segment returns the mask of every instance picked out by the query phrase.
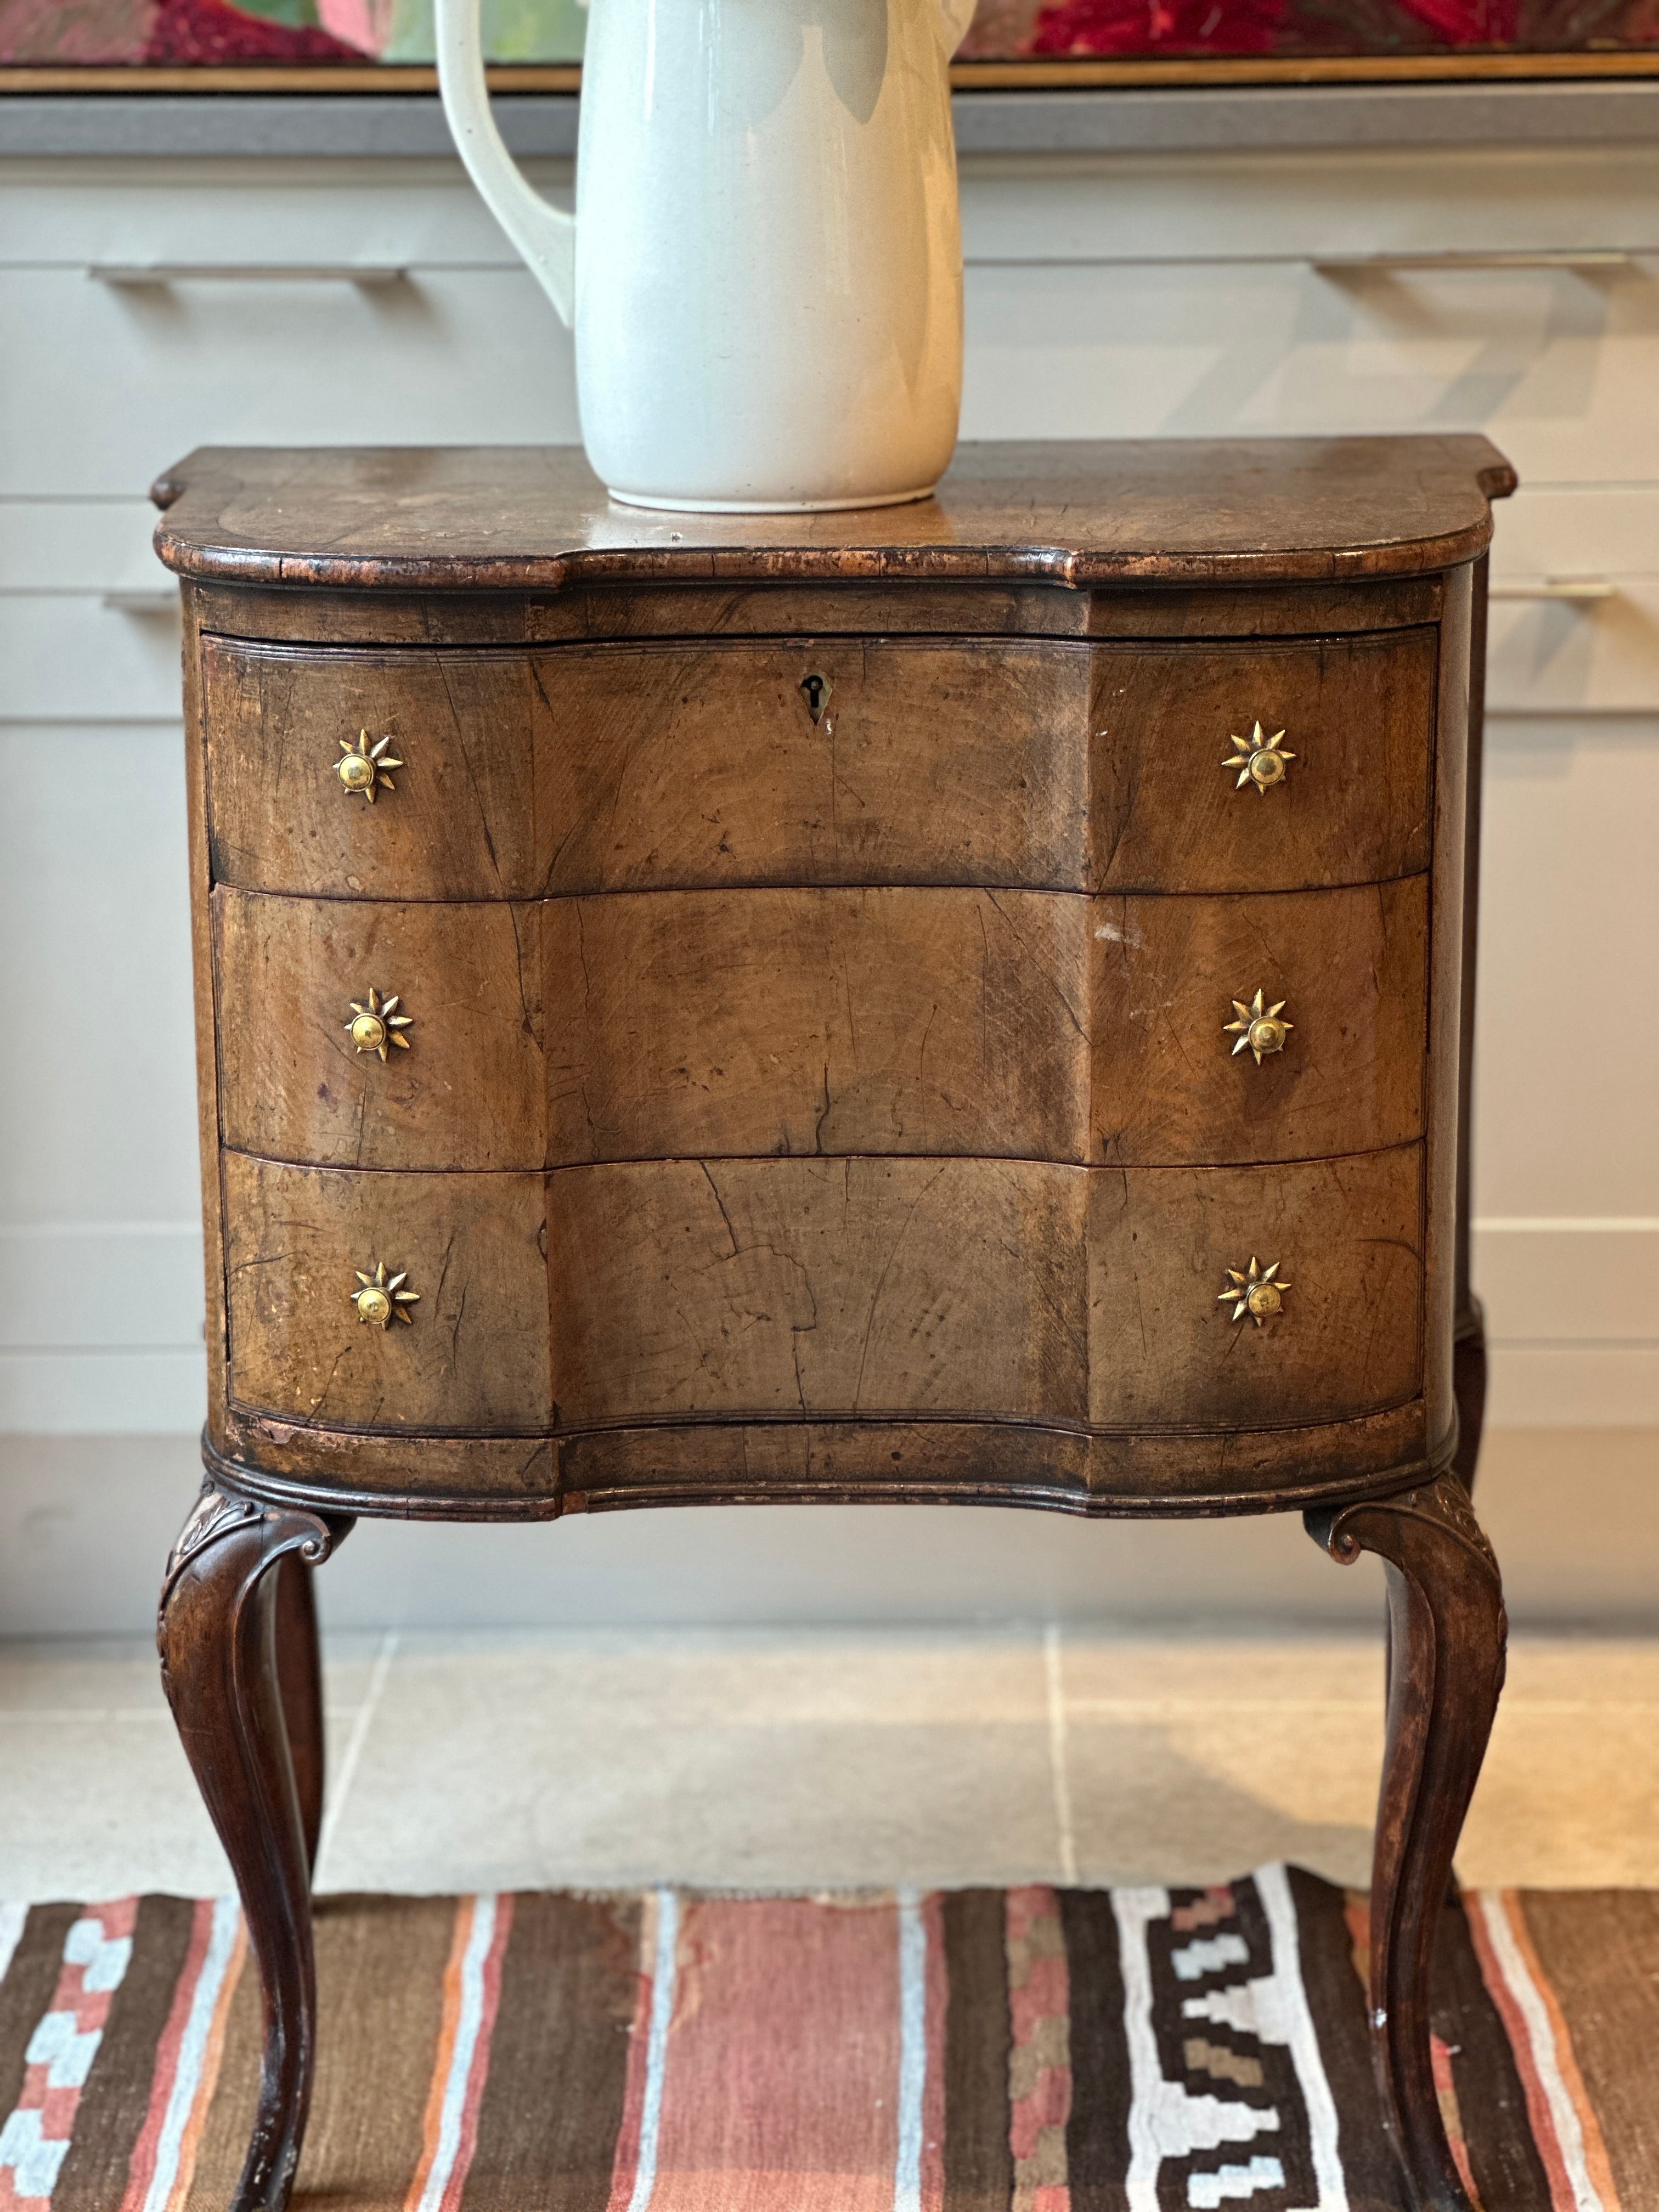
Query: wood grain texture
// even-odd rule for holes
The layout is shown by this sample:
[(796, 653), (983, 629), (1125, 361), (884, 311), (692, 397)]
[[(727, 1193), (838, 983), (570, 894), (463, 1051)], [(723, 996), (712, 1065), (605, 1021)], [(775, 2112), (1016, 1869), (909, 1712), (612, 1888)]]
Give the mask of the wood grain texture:
[(204, 629), (253, 641), (380, 646), (501, 645), (653, 638), (936, 635), (1154, 638), (1336, 635), (1434, 623), (1440, 612), (1439, 577), (1427, 575), (1244, 588), (1082, 588), (1055, 580), (1008, 586), (899, 578), (890, 581), (584, 586), (552, 593), (455, 593), (238, 586), (185, 580), (184, 588)]
[[(161, 1636), (181, 1731), (235, 1869), (264, 1984), (268, 2063), (238, 2212), (282, 2212), (304, 2122), (313, 2031), (306, 1860), (321, 1782), (309, 1571), (356, 1511), (521, 1520), (628, 1504), (798, 1498), (1019, 1503), (1085, 1514), (1220, 1514), (1316, 1504), (1316, 1530), (1340, 1558), (1370, 1547), (1389, 1563), (1394, 1662), (1373, 1920), (1378, 2075), (1413, 2212), (1467, 2212), (1435, 2094), (1426, 2010), (1430, 1936), (1502, 1674), (1502, 1598), (1452, 1461), (1465, 792), (1488, 503), (1514, 476), (1484, 440), (1420, 438), (963, 449), (937, 501), (812, 519), (653, 517), (609, 508), (577, 454), (559, 452), (198, 453), (161, 484), (162, 553), (186, 579), (193, 904), (210, 1267), (211, 1365), (206, 1492), (168, 1568)], [(415, 1016), (414, 1050), (385, 1065), (349, 1053), (346, 1012), (372, 984)], [(397, 788), (368, 807), (332, 772), (357, 728), (395, 739)], [(1259, 718), (1296, 756), (1282, 787), (1239, 791), (1221, 756)], [(1223, 1024), (1261, 987), (1296, 1025), (1283, 1054), (1232, 1057)], [(420, 1292), (412, 1328), (366, 1328), (350, 1294), (378, 1260)], [(1259, 1331), (1219, 1301), (1227, 1269), (1277, 1260), (1285, 1304)], [(1462, 1397), (1478, 1409), (1467, 1312)]]
[[(1099, 898), (991, 890), (906, 888), (620, 895), (542, 902), (392, 903), (214, 892), (223, 1133), (233, 1147), (310, 1164), (477, 1170), (635, 1158), (789, 1154), (930, 1154), (1197, 1164), (1316, 1157), (1404, 1142), (1420, 1135), (1428, 884), (1421, 878), (1362, 890), (1272, 896)], [(1284, 1051), (1262, 1061), (1232, 1054), (1232, 1000), (1262, 988), (1295, 1024)], [(345, 1024), (370, 987), (398, 994), (412, 1045), (380, 1060), (355, 1049)]]
[(1480, 1453), (1487, 1395), (1488, 1375), (1483, 1310), (1479, 1300), (1472, 1300), (1469, 1310), (1461, 1319), (1454, 1345), (1452, 1374), (1453, 1395), (1457, 1417), (1457, 1448), (1451, 1471), (1472, 1496)]
[(1498, 1564), (1461, 1484), (1449, 1475), (1394, 1497), (1307, 1516), (1309, 1532), (1343, 1565), (1370, 1551), (1385, 1561), (1389, 1595), (1389, 1653), (1387, 1747), (1377, 1818), (1370, 1907), (1370, 2017), (1374, 2064), (1384, 2118), (1415, 2212), (1470, 2212), (1470, 2203), (1447, 2138), (1436, 2086), (1430, 2000), (1430, 1966), (1456, 1842), (1483, 1759), (1504, 1675), (1507, 1625)]
[[(1089, 656), (1081, 647), (965, 641), (945, 644), (809, 639), (788, 645), (691, 644), (568, 648), (537, 659), (549, 714), (543, 788), (548, 821), (545, 888), (557, 894), (725, 885), (938, 883), (1079, 890), (1086, 888)], [(817, 720), (803, 684), (816, 676), (830, 687)]]
[(1033, 1504), (1099, 1516), (1241, 1514), (1374, 1484), (1379, 1474), (1417, 1466), (1436, 1474), (1444, 1456), (1423, 1450), (1419, 1402), (1359, 1420), (1302, 1429), (1222, 1432), (1208, 1438), (1109, 1434), (1024, 1424), (951, 1421), (812, 1421), (683, 1424), (599, 1430), (561, 1438), (558, 1447), (562, 1510), (610, 1510), (660, 1502), (785, 1502), (828, 1492), (849, 1500), (928, 1500), (970, 1504)]
[[(212, 895), (220, 1007), (220, 1109), (225, 1141), (233, 1147), (293, 1162), (374, 1169), (540, 1169), (546, 1158), (547, 1089), (543, 1018), (543, 908), (538, 902), (420, 903), (268, 896), (220, 887)], [(398, 999), (411, 1023), (409, 1049), (390, 1048), (386, 1062), (356, 1049), (346, 1027), (371, 988)]]
[(1425, 1171), (1425, 1388), (1431, 1420), (1438, 1431), (1455, 1419), (1454, 1340), (1457, 1327), (1458, 1255), (1467, 1237), (1467, 1223), (1460, 1229), (1458, 1206), (1463, 1162), (1461, 1054), (1463, 1030), (1463, 906), (1464, 902), (1474, 575), (1468, 564), (1445, 578), (1445, 612), (1439, 635), (1442, 707), (1435, 757), (1435, 849), (1431, 894), (1436, 924), (1431, 942), (1428, 1019)]
[(210, 1482), (188, 1516), (163, 1575), (157, 1632), (162, 1680), (182, 1743), (240, 1891), (250, 1943), (258, 1970), (264, 2019), (264, 2047), (258, 2100), (233, 2212), (280, 2212), (288, 2202), (306, 2124), (314, 2064), (316, 1996), (312, 1942), (306, 1813), (291, 1757), (276, 1644), (278, 1575), (289, 1559), (319, 1564), (351, 1528), (349, 1518), (324, 1517), (222, 1493)]
[[(547, 888), (555, 892), (767, 884), (980, 884), (1048, 890), (1248, 890), (1377, 881), (1425, 868), (1437, 634), (1428, 629), (1266, 645), (1129, 647), (805, 640), (798, 645), (572, 648), (538, 661), (550, 720), (538, 779), (550, 814)], [(1283, 785), (1263, 796), (1223, 767), (1231, 738), (1258, 720), (1286, 731), (1297, 759)], [(805, 690), (816, 676), (830, 688), (816, 720)]]
[(670, 1421), (568, 1432), (557, 1437), (386, 1436), (229, 1410), (217, 1450), (204, 1453), (210, 1474), (278, 1500), (319, 1510), (475, 1521), (544, 1521), (573, 1511), (678, 1503), (916, 1502), (1030, 1505), (1103, 1517), (1251, 1515), (1370, 1492), (1402, 1474), (1432, 1479), (1448, 1464), (1449, 1438), (1431, 1448), (1420, 1401), (1357, 1420), (1288, 1429), (1133, 1434), (1009, 1421), (865, 1420)]
[(230, 1406), (214, 1425), (204, 1447), (205, 1466), (217, 1478), (276, 1498), (357, 1510), (347, 1501), (356, 1496), (362, 1510), (406, 1517), (533, 1519), (554, 1518), (561, 1511), (556, 1451), (550, 1436), (524, 1432), (480, 1437), (407, 1430), (387, 1435)]
[[(1417, 492), (1394, 490), (1397, 554), (1425, 483), (1426, 449), (1396, 442), (1359, 457), (1345, 491), (1331, 452), (1181, 449), (1155, 500), (1133, 450), (1112, 449), (1117, 489), (1028, 561), (1054, 454), (986, 461), (1013, 565), (862, 544), (859, 518), (813, 524), (781, 550), (718, 523), (703, 546), (629, 516), (556, 576), (421, 567), (483, 462), (366, 457), (357, 520), (380, 501), (384, 539), (344, 580), (296, 563), (252, 586), (193, 586), (198, 618), (288, 624), (289, 645), (209, 637), (202, 658), (217, 924), (226, 1216), (235, 1221), (236, 1412), (214, 1417), (237, 1466), (300, 1479), (362, 1451), (405, 1500), (465, 1495), (468, 1434), (489, 1448), (474, 1478), (511, 1510), (546, 1510), (547, 1437), (577, 1423), (781, 1419), (811, 1425), (876, 1414), (1093, 1425), (1086, 1480), (1117, 1496), (1288, 1498), (1329, 1429), (1334, 1481), (1370, 1467), (1355, 1431), (1401, 1416), (1400, 1468), (1424, 1465), (1449, 1427), (1449, 1364), (1402, 1285), (1432, 1252), (1441, 1202), (1421, 1048), (1447, 993), (1444, 945), (1425, 960), (1431, 780), (1447, 819), (1467, 664), (1467, 577), (1413, 546), (1383, 563), (1301, 565), (1291, 539), (1415, 465)], [(1126, 1362), (1122, 1305), (1184, 1297), (1170, 1260), (1221, 1279), (1205, 1239), (1248, 1216), (1351, 1244), (1367, 1335), (1331, 1306), (1325, 1376), (1289, 1369), (1278, 1403), (1158, 1331)], [(552, 1255), (486, 1267), (511, 1310), (459, 1350), (431, 1340), (395, 1413), (364, 1359), (307, 1341), (325, 1248), (369, 1228), (438, 1258), (462, 1333), (479, 1319), (442, 1270), (511, 1184)], [(386, 961), (418, 970), (416, 1051), (387, 1066), (346, 1055), (345, 1007)], [(332, 780), (343, 703), (406, 750), (398, 788), (370, 810)], [(677, 1382), (667, 1301), (698, 1250), (724, 1297), (726, 1334)], [(1282, 788), (1237, 793), (1218, 755), (1264, 705), (1298, 757)], [(1292, 1002), (1290, 1049), (1261, 1066), (1231, 1058), (1221, 1024), (1257, 984)], [(1221, 492), (1260, 487), (1269, 460), (1304, 505), (1261, 507), (1241, 566)], [(846, 1349), (861, 1312), (898, 1296), (890, 1382)], [(767, 1176), (843, 1170), (859, 1187), (839, 1207), (776, 1200)], [(1168, 1206), (1175, 1232), (1106, 1262), (1127, 1172), (1138, 1220)], [(881, 1181), (943, 1170), (950, 1202), (891, 1211)], [(708, 1216), (709, 1181), (748, 1176), (736, 1225)], [(1425, 1137), (1431, 1217), (1394, 1161)], [(1207, 500), (1206, 566), (1190, 567), (1182, 532)], [(1503, 471), (1471, 445), (1457, 462), (1484, 495)], [(1159, 541), (1144, 563), (1118, 527), (1137, 514)], [(512, 495), (497, 503), (492, 560), (516, 530)], [(571, 1211), (583, 1181), (610, 1194), (586, 1221)], [(1436, 847), (1433, 909), (1456, 896)], [(399, 1436), (433, 1455), (398, 1470)], [(1058, 456), (1086, 488), (1091, 458)], [(1084, 1358), (1067, 1346), (1082, 1297)]]
[(210, 845), (202, 653), (191, 595), (186, 591), (182, 654), (183, 702), (187, 732), (185, 752), (197, 1111), (204, 1243), (204, 1310), (208, 1426), (216, 1431), (224, 1423), (228, 1386), (227, 1301), (223, 1255), (224, 1211), (221, 1171), (217, 1076), (217, 1029), (210, 900), (214, 879)]
[[(1429, 913), (1427, 878), (1418, 877), (1364, 889), (1244, 897), (1099, 897), (1091, 903), (1091, 1158), (1128, 1164), (1216, 1164), (1315, 1158), (1396, 1145), (1421, 1136)], [(1293, 1025), (1282, 1051), (1257, 1060), (1227, 1032), (1236, 1000), (1249, 1005), (1259, 988)]]
[[(1474, 1072), (1479, 919), (1490, 554), (1472, 565), (1469, 575), (1466, 732), (1464, 748), (1464, 834), (1460, 995), (1456, 1227), (1454, 1303), (1459, 1342), (1477, 1335), (1480, 1340), (1480, 1401), (1484, 1407), (1484, 1330), (1479, 1304), (1473, 1295), (1470, 1276)], [(1455, 659), (1447, 672), (1455, 686), (1462, 678)], [(1466, 1473), (1472, 1482), (1474, 1462), (1472, 1455)]]
[[(1246, 1428), (1351, 1419), (1414, 1398), (1421, 1376), (1421, 1148), (1407, 1146), (1349, 1159), (1261, 1169), (1074, 1170), (1025, 1161), (866, 1159), (674, 1162), (561, 1171), (549, 1183), (555, 1389), (560, 1427), (678, 1416), (975, 1414), (1127, 1429)], [(1292, 1288), (1284, 1312), (1261, 1328), (1228, 1321), (1217, 1293), (1252, 1256), (1279, 1263)]]
[[(1422, 1377), (1422, 1152), (1414, 1145), (1346, 1159), (1258, 1168), (1094, 1170), (1088, 1224), (1090, 1419), (1103, 1429), (1249, 1428), (1348, 1419), (1415, 1398)], [(1288, 1285), (1284, 1311), (1258, 1327), (1218, 1303), (1230, 1269), (1245, 1270), (1253, 1256), (1265, 1267), (1277, 1261)]]
[[(541, 653), (295, 652), (210, 640), (204, 647), (216, 881), (268, 891), (456, 899), (726, 885), (917, 883), (1188, 891), (1297, 888), (1386, 879), (1426, 867), (1436, 633), (1411, 630), (1270, 645), (1097, 647), (969, 640), (574, 647)], [(1231, 738), (1257, 721), (1285, 730), (1295, 760), (1284, 783), (1263, 796), (1223, 766)], [(404, 765), (372, 806), (338, 784), (339, 739), (388, 734)]]
[(1086, 979), (1089, 905), (1083, 898), (1016, 892), (895, 888), (616, 896), (551, 902), (546, 908), (549, 1023), (550, 1156), (554, 1162), (766, 1154), (966, 1154), (1083, 1161), (1089, 1125)]
[(565, 1510), (615, 1510), (649, 1504), (699, 1502), (729, 1494), (756, 1503), (787, 1502), (819, 1497), (971, 1504), (1036, 1503), (1079, 1513), (1091, 1510), (1090, 1438), (1083, 1433), (1030, 1425), (937, 1419), (924, 1422), (793, 1420), (666, 1425), (590, 1431), (560, 1441), (561, 1496)]
[(166, 513), (155, 537), (160, 556), (180, 574), (231, 582), (400, 589), (557, 591), (576, 582), (958, 578), (990, 583), (1051, 578), (1079, 585), (1139, 580), (1243, 583), (1422, 574), (1475, 557), (1491, 538), (1489, 500), (1514, 489), (1514, 471), (1482, 437), (1194, 440), (962, 446), (935, 498), (896, 507), (803, 517), (619, 514), (575, 448), (200, 449), (166, 472), (151, 495)]
[[(1160, 587), (1087, 589), (1054, 581), (1012, 586), (946, 584), (908, 578), (878, 583), (606, 586), (525, 600), (526, 635), (534, 638), (597, 640), (668, 636), (969, 635), (1148, 638), (1339, 634), (1431, 623), (1438, 617), (1440, 582), (1432, 575), (1245, 589)], [(424, 601), (430, 622), (435, 602)]]
[[(299, 1168), (225, 1154), (231, 1397), (242, 1407), (351, 1427), (458, 1431), (545, 1430), (550, 1409), (544, 1179), (540, 1176), (441, 1176)], [(360, 1321), (350, 1302), (359, 1270), (373, 1273), (377, 1262), (406, 1273), (420, 1299), (411, 1325), (381, 1328)]]
[(1222, 1428), (1206, 1432), (1114, 1431), (1093, 1437), (1091, 1461), (1091, 1489), (1102, 1499), (1124, 1501), (1123, 1510), (1218, 1514), (1278, 1510), (1319, 1493), (1374, 1486), (1402, 1473), (1437, 1474), (1447, 1463), (1452, 1440), (1428, 1431), (1421, 1397), (1381, 1412), (1344, 1421), (1321, 1421), (1297, 1427)]
[(669, 1162), (562, 1170), (549, 1180), (554, 1386), (561, 1427), (692, 1413), (734, 1419), (778, 1413), (948, 1412), (1083, 1421), (1088, 1402), (1082, 1252), (1087, 1171), (1023, 1161), (863, 1159)]
[(312, 1567), (297, 1550), (283, 1553), (274, 1572), (273, 1635), (276, 1668), (308, 1869), (314, 1873), (321, 1832), (325, 1780), (325, 1727), (319, 1637)]
[[(1430, 768), (1437, 673), (1437, 634), (1428, 629), (1377, 637), (1229, 647), (1103, 648), (1095, 655), (1091, 712), (1092, 887), (1170, 892), (1291, 889), (1381, 880), (1424, 871), (1430, 854)], [(1269, 736), (1283, 727), (1292, 762), (1282, 783), (1262, 793), (1224, 767), (1233, 734), (1247, 735), (1258, 720)]]
[[(418, 899), (514, 898), (537, 891), (532, 720), (538, 702), (531, 665), (522, 654), (295, 651), (208, 636), (202, 645), (213, 880), (254, 890)], [(393, 739), (389, 750), (404, 763), (373, 804), (344, 790), (336, 775), (341, 738), (355, 744), (360, 730)]]

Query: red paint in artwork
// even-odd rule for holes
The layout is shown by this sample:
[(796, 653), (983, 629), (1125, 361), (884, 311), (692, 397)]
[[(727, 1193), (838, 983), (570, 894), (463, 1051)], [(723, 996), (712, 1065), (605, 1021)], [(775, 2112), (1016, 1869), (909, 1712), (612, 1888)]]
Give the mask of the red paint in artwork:
[(1520, 0), (1402, 0), (1408, 12), (1430, 31), (1437, 41), (1449, 46), (1502, 46), (1513, 44), (1519, 35)]
[[(1138, 54), (1208, 51), (1242, 55), (1272, 52), (1279, 42), (1285, 27), (1289, 0), (1062, 0), (1041, 14), (1029, 51), (1036, 54)], [(1425, 0), (1425, 5), (1457, 5), (1459, 0)]]
[(304, 26), (291, 27), (244, 13), (222, 0), (161, 0), (143, 52), (138, 58), (148, 64), (229, 64), (288, 60), (313, 62), (359, 62), (363, 58), (357, 49), (320, 29)]

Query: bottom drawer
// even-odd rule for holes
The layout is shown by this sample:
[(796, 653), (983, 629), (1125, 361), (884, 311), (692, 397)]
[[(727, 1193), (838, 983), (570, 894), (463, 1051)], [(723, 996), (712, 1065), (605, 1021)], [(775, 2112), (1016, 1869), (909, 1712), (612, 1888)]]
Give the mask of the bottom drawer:
[[(1398, 1405), (1419, 1394), (1422, 1379), (1422, 1151), (1414, 1145), (1334, 1159), (1247, 1168), (1095, 1170), (1089, 1230), (1091, 1420), (1107, 1431), (1254, 1429), (1348, 1419)], [(1285, 1285), (1279, 1311), (1234, 1318), (1253, 1260)]]
[[(1404, 1402), (1421, 1386), (1420, 1148), (1413, 1145), (1323, 1162), (1228, 1169), (1088, 1169), (1018, 1161), (881, 1159), (644, 1163), (568, 1170), (550, 1179), (555, 1389), (563, 1426), (689, 1415), (996, 1415), (1110, 1429), (1260, 1427), (1347, 1419)], [(1218, 1294), (1255, 1259), (1287, 1284), (1277, 1311), (1236, 1321)]]
[[(532, 1435), (661, 1420), (992, 1419), (1109, 1432), (1255, 1430), (1355, 1419), (1416, 1396), (1422, 1371), (1421, 1152), (1407, 1146), (1332, 1160), (1246, 1168), (1090, 1169), (1030, 1161), (925, 1158), (641, 1162), (528, 1174), (440, 1175), (303, 1169), (226, 1156), (231, 1398), (239, 1407), (343, 1428)], [(376, 1276), (381, 1264), (416, 1296), (402, 1326)]]
[[(541, 1432), (550, 1423), (544, 1176), (540, 1174), (443, 1175), (301, 1169), (227, 1152), (222, 1157), (230, 1396), (233, 1402), (309, 1422), (388, 1431)], [(406, 1276), (408, 1324), (361, 1318), (353, 1298), (380, 1270)]]

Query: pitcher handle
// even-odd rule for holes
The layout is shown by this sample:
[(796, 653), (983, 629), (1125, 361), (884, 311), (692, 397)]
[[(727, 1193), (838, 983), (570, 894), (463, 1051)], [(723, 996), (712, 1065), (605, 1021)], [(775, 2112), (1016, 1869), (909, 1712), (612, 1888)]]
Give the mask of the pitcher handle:
[(434, 0), (438, 74), (442, 102), (459, 157), (489, 209), (541, 285), (566, 326), (573, 324), (576, 219), (550, 204), (526, 182), (504, 144), (490, 110), (483, 58), (480, 20), (482, 0)]
[(954, 54), (970, 27), (978, 0), (936, 0), (939, 33), (947, 58)]

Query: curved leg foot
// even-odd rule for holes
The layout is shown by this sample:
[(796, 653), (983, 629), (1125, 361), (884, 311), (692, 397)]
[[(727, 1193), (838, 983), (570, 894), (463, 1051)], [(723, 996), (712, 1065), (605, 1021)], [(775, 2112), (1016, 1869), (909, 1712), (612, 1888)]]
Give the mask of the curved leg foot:
[(1307, 1514), (1308, 1531), (1344, 1565), (1369, 1550), (1382, 1557), (1387, 1570), (1390, 1639), (1388, 1736), (1374, 1857), (1370, 1966), (1372, 2048), (1384, 2119), (1401, 2162), (1413, 2212), (1469, 2212), (1469, 2202), (1449, 2148), (1434, 2082), (1431, 2047), (1429, 1971), (1437, 1918), (1447, 1890), (1455, 1848), (1486, 1745), (1504, 1676), (1506, 1624), (1497, 1562), (1460, 1482), (1450, 1474), (1404, 1495)]
[(289, 1559), (319, 1563), (351, 1525), (293, 1509), (264, 1505), (206, 1484), (167, 1561), (157, 1626), (163, 1681), (185, 1752), (234, 1873), (263, 1987), (264, 2051), (258, 2112), (233, 2212), (279, 2212), (287, 2203), (307, 2118), (313, 2057), (315, 2001), (305, 1818), (290, 1750), (276, 1635), (279, 1571)]

